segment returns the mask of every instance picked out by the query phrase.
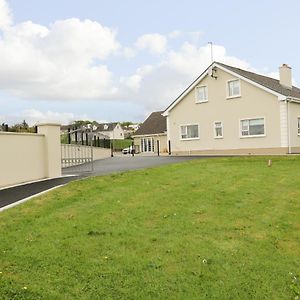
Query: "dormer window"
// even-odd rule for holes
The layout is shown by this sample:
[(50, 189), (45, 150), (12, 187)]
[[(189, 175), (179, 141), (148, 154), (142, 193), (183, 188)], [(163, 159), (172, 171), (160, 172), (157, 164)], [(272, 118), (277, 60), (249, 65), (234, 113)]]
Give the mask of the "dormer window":
[(227, 98), (231, 98), (240, 97), (241, 95), (240, 80), (238, 79), (234, 80), (229, 80), (227, 83)]
[(105, 131), (106, 130), (108, 129), (108, 125), (106, 124), (103, 126)]
[(196, 87), (196, 103), (200, 103), (207, 102), (208, 100), (208, 90), (207, 86), (200, 86)]

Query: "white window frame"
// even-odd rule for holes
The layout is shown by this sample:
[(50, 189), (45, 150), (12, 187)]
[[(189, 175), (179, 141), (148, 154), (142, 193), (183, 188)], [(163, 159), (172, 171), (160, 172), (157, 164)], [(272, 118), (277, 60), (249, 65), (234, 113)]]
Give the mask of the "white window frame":
[[(223, 122), (221, 121), (214, 121), (213, 126), (214, 134), (214, 138), (217, 139), (222, 139), (224, 136)], [(217, 128), (221, 128), (222, 130), (222, 134), (221, 136), (217, 136), (216, 133), (216, 129), (217, 129), (216, 125), (217, 123), (221, 123), (221, 126)]]
[[(230, 99), (237, 98), (241, 97), (241, 80), (237, 78), (233, 79), (227, 80), (226, 87), (226, 99)], [(230, 95), (229, 83), (234, 81), (238, 81), (239, 85), (239, 94), (235, 95)]]
[[(199, 140), (200, 138), (200, 127), (198, 123), (193, 123), (195, 124), (181, 124), (179, 127), (179, 136), (180, 140), (184, 141), (193, 140)], [(190, 138), (182, 138), (181, 130), (181, 126), (182, 127), (185, 126), (197, 126), (198, 128), (198, 137)]]
[(300, 120), (300, 116), (298, 116), (297, 119), (297, 133), (299, 137), (300, 135), (300, 122), (299, 124)]
[[(266, 118), (264, 117), (253, 117), (249, 118), (245, 118), (239, 119), (239, 134), (240, 138), (251, 138), (262, 137), (266, 137)], [(264, 134), (254, 135), (242, 135), (242, 121), (251, 120), (255, 120), (258, 119), (263, 119), (264, 121)], [(248, 130), (249, 132), (249, 129)]]
[[(196, 86), (195, 91), (195, 103), (204, 103), (208, 102), (208, 86), (206, 85), (199, 85), (201, 86)], [(202, 100), (198, 100), (198, 89), (200, 89), (201, 88), (206, 88), (206, 99)]]

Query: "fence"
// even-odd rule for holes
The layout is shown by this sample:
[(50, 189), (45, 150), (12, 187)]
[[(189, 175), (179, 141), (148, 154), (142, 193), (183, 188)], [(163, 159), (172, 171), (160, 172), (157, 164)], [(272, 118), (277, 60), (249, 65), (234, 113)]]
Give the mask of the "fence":
[(90, 129), (85, 129), (73, 127), (74, 128), (68, 128), (68, 130), (61, 134), (61, 143), (64, 144), (87, 145), (85, 146), (91, 145), (95, 147), (104, 148), (113, 148), (114, 151), (121, 151), (125, 148), (131, 147), (133, 140), (131, 139), (115, 139), (103, 138), (103, 135), (98, 135)]

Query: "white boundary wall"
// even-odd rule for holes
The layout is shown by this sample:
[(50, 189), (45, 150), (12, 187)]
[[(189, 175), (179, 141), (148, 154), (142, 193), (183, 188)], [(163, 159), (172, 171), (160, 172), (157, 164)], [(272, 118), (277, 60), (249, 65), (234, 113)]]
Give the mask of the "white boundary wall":
[(61, 176), (61, 159), (60, 136), (60, 124), (40, 124), (38, 127), (38, 134), (0, 132), (0, 187), (4, 187), (45, 178), (53, 178)]

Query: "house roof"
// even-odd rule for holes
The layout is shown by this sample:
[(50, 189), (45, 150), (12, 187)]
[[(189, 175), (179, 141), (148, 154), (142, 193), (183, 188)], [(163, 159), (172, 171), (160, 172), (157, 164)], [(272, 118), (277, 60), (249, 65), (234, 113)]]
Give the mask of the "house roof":
[(181, 101), (188, 92), (192, 89), (208, 74), (208, 70), (216, 66), (226, 70), (235, 73), (239, 77), (259, 86), (266, 89), (268, 91), (275, 94), (293, 98), (300, 99), (300, 88), (293, 86), (291, 90), (281, 85), (279, 80), (269, 77), (255, 73), (221, 63), (217, 62), (213, 62), (201, 75), (197, 77), (195, 81), (191, 82), (193, 83), (169, 105), (164, 112), (164, 115), (173, 108), (177, 103)]
[(159, 134), (167, 132), (166, 117), (162, 115), (163, 111), (158, 111), (156, 112), (152, 112), (148, 118), (143, 122), (139, 129), (135, 132), (134, 136), (140, 135), (144, 135)]
[(221, 66), (234, 72), (261, 85), (274, 91), (285, 96), (290, 97), (300, 98), (300, 89), (294, 86), (290, 89), (289, 89), (285, 87), (280, 84), (279, 80), (269, 77), (265, 76), (255, 73), (244, 70), (221, 63), (217, 62), (216, 64)]
[(118, 122), (114, 122), (110, 123), (103, 123), (95, 125), (97, 126), (96, 132), (100, 132), (98, 131), (105, 132), (113, 131), (116, 126), (117, 126)]

